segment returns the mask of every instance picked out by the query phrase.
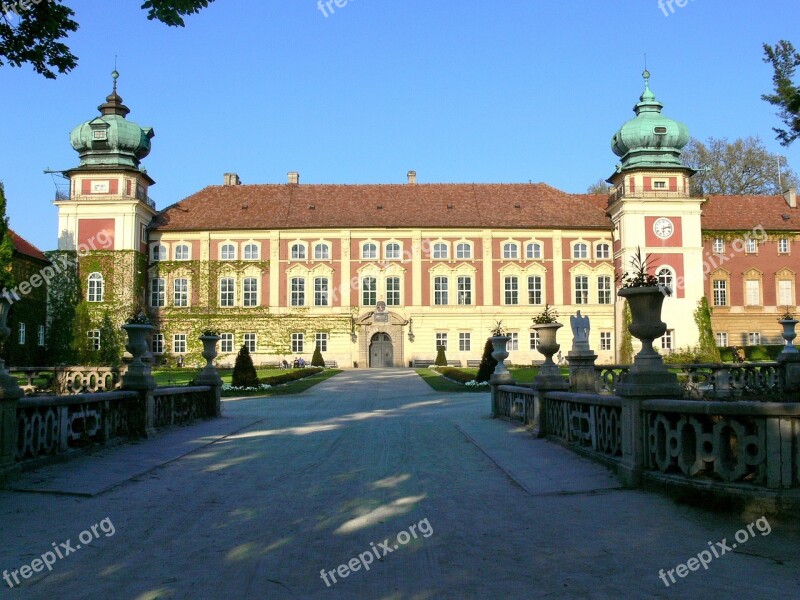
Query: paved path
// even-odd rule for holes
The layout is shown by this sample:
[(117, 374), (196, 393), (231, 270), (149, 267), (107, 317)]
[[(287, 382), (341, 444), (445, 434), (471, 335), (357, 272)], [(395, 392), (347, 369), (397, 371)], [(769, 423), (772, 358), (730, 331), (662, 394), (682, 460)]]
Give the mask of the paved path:
[[(607, 470), (549, 442), (534, 439), (511, 423), (488, 419), (488, 394), (443, 395), (433, 392), (410, 370), (346, 372), (298, 396), (225, 402), (226, 419), (171, 433), (149, 442), (115, 448), (59, 466), (57, 477), (50, 469), (26, 476), (18, 487), (66, 491), (71, 494), (0, 491), (0, 569), (12, 571), (65, 544), (76, 550), (0, 597), (82, 599), (230, 598), (427, 600), (432, 599), (623, 598), (787, 598), (800, 596), (799, 522), (772, 518), (759, 524), (772, 533), (755, 537), (667, 588), (657, 576), (726, 538), (730, 547), (736, 532), (762, 515), (726, 515), (680, 505), (653, 493), (622, 490)], [(361, 553), (366, 564), (376, 553), (381, 557), (342, 578), (335, 570)], [(330, 587), (319, 577), (321, 569), (335, 573), (327, 576)]]

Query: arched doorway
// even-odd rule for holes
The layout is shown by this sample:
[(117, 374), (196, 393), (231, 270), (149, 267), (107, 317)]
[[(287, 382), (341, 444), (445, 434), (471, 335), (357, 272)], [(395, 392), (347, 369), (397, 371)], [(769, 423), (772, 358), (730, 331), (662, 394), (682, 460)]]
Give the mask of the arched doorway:
[(369, 351), (369, 364), (370, 368), (382, 368), (393, 367), (393, 347), (391, 337), (386, 333), (376, 333), (371, 340)]

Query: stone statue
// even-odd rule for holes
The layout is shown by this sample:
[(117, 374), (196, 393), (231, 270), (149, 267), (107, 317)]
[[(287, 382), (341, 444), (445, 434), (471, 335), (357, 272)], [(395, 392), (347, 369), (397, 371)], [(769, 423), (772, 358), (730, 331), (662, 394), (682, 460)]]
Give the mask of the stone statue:
[(575, 345), (579, 345), (588, 344), (590, 329), (590, 322), (589, 317), (582, 316), (579, 309), (576, 316), (570, 316), (570, 324), (573, 331)]

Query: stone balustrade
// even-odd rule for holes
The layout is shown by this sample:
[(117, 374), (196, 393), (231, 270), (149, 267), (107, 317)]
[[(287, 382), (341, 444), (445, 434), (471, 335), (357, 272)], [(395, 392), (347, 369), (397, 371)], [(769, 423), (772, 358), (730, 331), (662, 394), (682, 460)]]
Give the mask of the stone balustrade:
[(115, 391), (121, 387), (121, 380), (126, 368), (96, 367), (92, 366), (84, 367), (20, 367), (8, 369), (9, 374), (23, 380), (20, 386), (25, 395), (45, 394), (56, 395), (71, 395)]

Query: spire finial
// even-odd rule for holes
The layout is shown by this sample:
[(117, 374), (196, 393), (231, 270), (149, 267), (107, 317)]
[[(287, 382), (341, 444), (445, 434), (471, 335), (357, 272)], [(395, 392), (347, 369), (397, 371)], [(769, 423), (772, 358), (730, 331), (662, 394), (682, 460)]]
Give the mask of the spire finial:
[(113, 93), (116, 94), (117, 90), (117, 81), (119, 77), (119, 73), (116, 69), (116, 58), (115, 60), (115, 68), (111, 75), (113, 80)]

